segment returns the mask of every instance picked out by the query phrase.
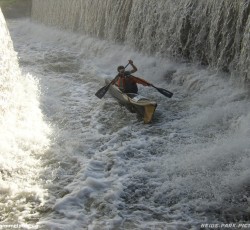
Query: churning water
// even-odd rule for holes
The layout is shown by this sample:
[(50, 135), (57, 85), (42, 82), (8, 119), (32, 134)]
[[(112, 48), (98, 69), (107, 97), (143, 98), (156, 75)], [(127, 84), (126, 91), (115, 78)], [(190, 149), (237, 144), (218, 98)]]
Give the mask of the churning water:
[[(28, 20), (10, 21), (8, 23), (15, 49), (18, 53), (20, 71), (10, 38), (5, 28), (5, 23), (1, 15), (1, 42), (0, 46), (1, 56), (1, 89), (1, 124), (0, 189), (1, 223), (20, 223), (37, 224), (39, 229), (116, 229), (201, 229), (201, 224), (250, 223), (250, 204), (250, 102), (247, 92), (232, 83), (228, 75), (216, 71), (185, 63), (174, 63), (166, 59), (142, 55), (125, 46), (75, 33), (61, 31), (32, 23)], [(93, 95), (103, 84), (103, 78), (115, 76), (117, 65), (125, 65), (128, 59), (133, 59), (139, 70), (136, 76), (141, 76), (158, 86), (174, 92), (173, 98), (168, 99), (152, 88), (140, 87), (140, 93), (157, 101), (158, 107), (152, 124), (144, 125), (137, 117), (118, 105), (108, 94), (101, 101)]]
[(27, 218), (30, 222), (39, 220), (38, 210), (44, 205), (47, 192), (43, 185), (44, 182), (39, 175), (44, 169), (42, 165), (41, 157), (49, 146), (49, 141), (48, 136), (50, 132), (49, 126), (44, 122), (42, 113), (40, 109), (38, 79), (30, 74), (22, 74), (19, 68), (16, 54), (13, 49), (13, 45), (2, 14), (0, 10), (0, 106), (0, 131), (1, 135), (0, 142), (0, 223), (11, 223), (25, 222)]

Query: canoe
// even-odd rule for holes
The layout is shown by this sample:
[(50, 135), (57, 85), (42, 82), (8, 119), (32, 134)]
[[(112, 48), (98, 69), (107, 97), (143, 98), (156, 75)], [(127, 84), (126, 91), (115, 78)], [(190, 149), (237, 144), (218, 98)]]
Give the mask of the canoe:
[[(109, 93), (122, 105), (126, 107), (129, 111), (133, 113), (137, 113), (139, 116), (143, 118), (145, 124), (150, 123), (152, 120), (157, 104), (156, 102), (142, 96), (138, 94), (132, 93), (124, 93), (115, 85), (111, 85), (109, 88)], [(109, 78), (104, 81), (108, 85), (110, 82)]]

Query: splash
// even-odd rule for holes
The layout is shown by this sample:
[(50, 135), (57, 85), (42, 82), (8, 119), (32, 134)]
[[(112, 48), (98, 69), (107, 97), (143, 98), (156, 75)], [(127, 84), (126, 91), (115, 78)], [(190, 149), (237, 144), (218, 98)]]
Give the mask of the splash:
[(41, 170), (41, 164), (39, 158), (46, 150), (49, 144), (48, 136), (49, 132), (49, 128), (44, 121), (39, 105), (39, 97), (38, 82), (36, 78), (31, 75), (26, 75), (22, 74), (18, 64), (17, 53), (14, 51), (12, 41), (9, 34), (6, 23), (0, 10), (0, 131), (1, 133), (0, 144), (0, 219), (1, 223), (10, 223), (15, 224), (19, 223), (32, 222), (36, 219), (38, 214), (37, 210), (42, 206), (46, 192), (42, 187), (40, 183), (39, 173)]
[[(32, 15), (33, 19), (44, 23), (53, 26), (74, 31), (83, 32), (90, 35), (126, 44), (146, 54), (155, 55), (162, 57), (168, 57), (183, 58), (219, 69), (233, 74), (238, 81), (242, 81), (247, 83), (250, 79), (249, 72), (250, 74), (250, 45), (249, 41), (250, 37), (250, 2), (246, 1), (222, 0), (223, 1), (209, 0), (181, 0), (177, 1), (167, 0), (129, 0), (123, 1), (101, 0), (74, 0), (70, 1), (64, 0), (33, 0)], [(240, 73), (241, 78), (237, 77)]]
[[(47, 228), (72, 229), (123, 229), (199, 229), (202, 224), (229, 223), (249, 223), (249, 126), (250, 122), (249, 99), (246, 92), (228, 80), (228, 75), (188, 64), (173, 63), (166, 59), (143, 55), (126, 46), (76, 33), (58, 30), (26, 21), (21, 21), (12, 25), (13, 38), (19, 51), (24, 68), (38, 74), (41, 86), (44, 91), (42, 96), (44, 109), (55, 130), (53, 137), (53, 146), (44, 161), (48, 178), (53, 173), (53, 183), (48, 188), (49, 197), (46, 202), (51, 211), (41, 214), (39, 222)], [(139, 68), (137, 74), (147, 78), (150, 82), (175, 92), (174, 96), (170, 101), (151, 88), (140, 88), (140, 93), (156, 100), (159, 104), (153, 124), (146, 126), (136, 119), (136, 115), (123, 110), (107, 93), (102, 101), (93, 95), (102, 85), (102, 77), (113, 77), (116, 65), (123, 63), (130, 54)]]

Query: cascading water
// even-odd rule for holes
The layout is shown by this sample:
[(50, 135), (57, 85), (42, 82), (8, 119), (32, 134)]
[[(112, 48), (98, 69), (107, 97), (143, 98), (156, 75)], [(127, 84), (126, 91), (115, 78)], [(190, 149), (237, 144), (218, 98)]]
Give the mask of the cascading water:
[(171, 56), (182, 57), (210, 65), (223, 70), (233, 72), (238, 78), (238, 72), (240, 73), (244, 81), (250, 79), (249, 73), (250, 59), (249, 55), (250, 51), (250, 1), (220, 0), (180, 0), (176, 1), (168, 0), (128, 0), (124, 1), (110, 0), (43, 0), (33, 0), (32, 18), (43, 23), (75, 31), (82, 31), (88, 34), (115, 41), (124, 42), (134, 48), (148, 54), (156, 54), (162, 57)]
[(13, 49), (13, 45), (3, 16), (0, 9), (0, 131), (1, 135), (0, 142), (0, 222), (1, 230), (7, 224), (13, 223), (26, 224), (32, 224), (37, 222), (38, 210), (44, 205), (44, 201), (47, 193), (41, 184), (39, 173), (43, 170), (39, 158), (46, 150), (49, 143), (48, 137), (49, 129), (43, 120), (42, 114), (39, 107), (39, 93), (37, 81), (33, 76), (22, 74), (19, 68), (17, 57)]
[[(9, 20), (8, 24), (15, 49), (19, 55), (19, 61), (23, 74), (19, 70), (14, 52), (5, 50), (8, 65), (1, 65), (3, 71), (10, 71), (2, 85), (11, 83), (9, 87), (1, 87), (11, 100), (6, 104), (4, 111), (16, 111), (13, 116), (3, 115), (3, 121), (11, 119), (12, 125), (0, 127), (5, 133), (10, 130), (9, 137), (14, 142), (4, 141), (4, 146), (22, 148), (17, 151), (5, 151), (5, 160), (10, 158), (20, 162), (18, 156), (26, 159), (24, 166), (11, 173), (2, 174), (2, 182), (7, 184), (14, 180), (18, 188), (12, 197), (3, 194), (0, 205), (6, 207), (6, 199), (10, 207), (1, 211), (2, 221), (10, 223), (34, 223), (38, 229), (65, 230), (98, 229), (202, 229), (225, 228), (228, 223), (243, 228), (249, 226), (250, 216), (249, 206), (250, 202), (250, 141), (250, 104), (247, 90), (235, 85), (228, 75), (217, 70), (225, 65), (231, 70), (233, 66), (248, 74), (249, 52), (248, 36), (249, 22), (249, 3), (225, 1), (167, 1), (67, 0), (33, 0), (32, 18), (50, 25), (73, 30), (67, 32), (37, 24), (28, 20)], [(108, 94), (101, 100), (93, 95), (103, 84), (103, 78), (115, 76), (117, 65), (124, 64), (131, 57), (139, 69), (135, 76), (141, 76), (156, 85), (174, 92), (173, 98), (168, 99), (149, 87), (139, 87), (139, 93), (157, 101), (158, 105), (152, 125), (144, 125), (137, 117), (118, 105)], [(215, 69), (205, 68), (193, 64), (171, 62), (166, 56), (173, 54), (179, 57), (180, 53), (195, 60), (209, 62)], [(238, 14), (238, 19), (232, 19), (236, 29), (232, 47), (236, 47), (226, 61), (227, 44), (231, 43), (226, 30), (229, 21), (228, 12)], [(4, 33), (1, 44), (12, 44), (3, 21), (0, 28)], [(31, 188), (29, 196), (24, 191), (22, 186)], [(28, 172), (30, 158), (34, 167)], [(18, 201), (13, 209), (10, 201)], [(215, 15), (209, 21), (205, 15)], [(21, 140), (19, 133), (27, 133)], [(49, 123), (50, 133), (46, 125), (43, 120)], [(197, 21), (202, 18), (204, 27)], [(208, 40), (202, 43), (204, 35)], [(211, 24), (215, 30), (209, 29)]]

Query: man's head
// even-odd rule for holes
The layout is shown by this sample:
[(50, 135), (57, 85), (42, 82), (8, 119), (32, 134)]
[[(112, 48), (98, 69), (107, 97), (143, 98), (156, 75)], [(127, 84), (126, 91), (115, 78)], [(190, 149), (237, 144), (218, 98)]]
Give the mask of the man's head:
[(124, 73), (125, 71), (125, 67), (123, 66), (118, 66), (117, 71), (120, 73)]

